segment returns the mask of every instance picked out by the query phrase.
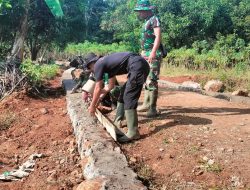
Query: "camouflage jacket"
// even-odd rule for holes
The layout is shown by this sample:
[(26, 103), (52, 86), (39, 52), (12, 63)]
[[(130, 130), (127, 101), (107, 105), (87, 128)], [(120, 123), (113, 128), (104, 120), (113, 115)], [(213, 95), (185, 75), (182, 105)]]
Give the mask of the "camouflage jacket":
[(159, 27), (160, 27), (160, 22), (158, 18), (158, 17), (153, 15), (153, 16), (147, 19), (146, 20), (144, 25), (143, 25), (141, 37), (141, 47), (143, 51), (149, 51), (153, 49), (155, 37), (154, 32), (154, 28)]

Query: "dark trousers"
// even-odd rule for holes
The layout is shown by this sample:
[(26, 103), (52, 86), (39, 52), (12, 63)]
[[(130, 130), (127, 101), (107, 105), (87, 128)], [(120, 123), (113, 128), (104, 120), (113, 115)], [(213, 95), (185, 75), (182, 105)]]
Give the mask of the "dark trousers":
[(145, 59), (140, 56), (136, 55), (137, 56), (133, 55), (128, 59), (128, 78), (126, 83), (122, 86), (121, 91), (118, 102), (124, 103), (124, 109), (127, 110), (132, 109), (136, 109), (138, 105), (138, 101), (141, 94), (142, 89), (145, 82), (149, 73), (150, 68), (148, 63)]

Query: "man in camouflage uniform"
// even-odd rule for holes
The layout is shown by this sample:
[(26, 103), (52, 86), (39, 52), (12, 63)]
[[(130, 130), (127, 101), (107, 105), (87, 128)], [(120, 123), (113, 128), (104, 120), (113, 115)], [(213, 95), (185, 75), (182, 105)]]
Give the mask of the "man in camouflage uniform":
[(159, 50), (161, 39), (161, 32), (160, 23), (158, 17), (154, 15), (153, 11), (154, 7), (150, 6), (150, 2), (147, 0), (138, 0), (134, 11), (138, 12), (138, 16), (145, 21), (142, 29), (141, 44), (142, 51), (141, 54), (148, 62), (150, 66), (150, 72), (147, 79), (145, 87), (144, 100), (143, 104), (136, 110), (140, 111), (144, 111), (148, 110), (147, 115), (149, 117), (155, 117), (158, 113), (156, 107), (157, 100), (158, 94), (158, 82), (160, 71), (162, 56), (160, 49)]

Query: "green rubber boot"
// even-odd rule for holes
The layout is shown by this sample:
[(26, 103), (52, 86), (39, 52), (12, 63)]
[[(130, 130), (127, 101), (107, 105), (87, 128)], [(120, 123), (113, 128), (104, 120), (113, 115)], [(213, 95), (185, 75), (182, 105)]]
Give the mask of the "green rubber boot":
[(122, 127), (121, 124), (122, 126), (122, 121), (124, 118), (124, 103), (122, 103), (118, 102), (117, 105), (116, 114), (114, 122), (114, 124), (116, 127), (116, 134), (121, 136), (125, 135), (124, 134), (120, 128)]
[(122, 143), (126, 143), (140, 138), (140, 135), (138, 129), (138, 122), (137, 111), (135, 109), (131, 109), (129, 110), (125, 110), (125, 114), (127, 122), (128, 131), (126, 135), (125, 135), (120, 138), (118, 138), (118, 142)]
[(158, 92), (158, 88), (157, 90), (151, 91), (149, 91), (150, 101), (149, 109), (147, 113), (147, 117), (154, 117), (158, 115), (158, 112), (156, 108), (157, 104)]
[(145, 89), (144, 92), (144, 100), (142, 105), (137, 108), (137, 111), (140, 112), (144, 112), (148, 110), (150, 101), (149, 92), (149, 90)]

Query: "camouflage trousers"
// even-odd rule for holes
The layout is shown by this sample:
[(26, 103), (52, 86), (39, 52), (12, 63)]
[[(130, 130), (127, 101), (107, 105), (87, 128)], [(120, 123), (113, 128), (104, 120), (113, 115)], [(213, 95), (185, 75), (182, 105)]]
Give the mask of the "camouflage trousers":
[[(150, 91), (153, 91), (158, 90), (158, 83), (160, 72), (161, 63), (162, 59), (161, 52), (157, 50), (156, 57), (152, 62), (151, 65), (149, 62), (150, 70), (146, 83), (145, 88)], [(151, 51), (142, 51), (142, 57), (144, 57), (144, 59), (148, 61), (148, 57), (150, 56)]]

